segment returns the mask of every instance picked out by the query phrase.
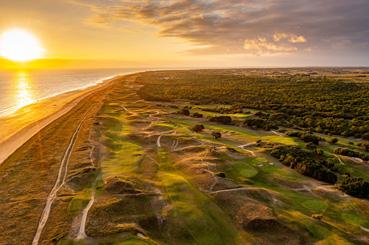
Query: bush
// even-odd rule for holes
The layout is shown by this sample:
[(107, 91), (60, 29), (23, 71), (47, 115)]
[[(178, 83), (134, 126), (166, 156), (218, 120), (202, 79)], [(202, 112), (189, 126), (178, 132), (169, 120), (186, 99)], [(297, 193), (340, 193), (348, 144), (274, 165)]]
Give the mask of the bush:
[(321, 156), (309, 151), (303, 150), (297, 147), (289, 146), (281, 146), (275, 148), (271, 151), (271, 155), (276, 158), (280, 160), (282, 164), (289, 167), (306, 176), (308, 176), (327, 183), (333, 184), (337, 182), (337, 176), (334, 172), (334, 165), (326, 160)]
[(336, 138), (332, 138), (330, 141), (331, 144), (336, 144), (338, 141), (338, 139)]
[(222, 136), (220, 132), (212, 132), (211, 135), (216, 139), (222, 138), (220, 137)]
[(244, 125), (250, 127), (257, 129), (271, 130), (272, 129), (278, 129), (278, 126), (273, 123), (270, 121), (266, 119), (255, 117), (247, 117), (244, 122)]
[(306, 148), (310, 150), (316, 150), (317, 148), (318, 147), (314, 144), (310, 142), (306, 144)]
[(365, 181), (361, 178), (353, 177), (346, 175), (345, 175), (340, 185), (340, 189), (344, 192), (352, 196), (358, 197), (361, 198), (368, 198), (369, 196), (369, 183)]
[(360, 158), (367, 161), (368, 159), (369, 161), (369, 155), (346, 148), (339, 148), (341, 147), (334, 149), (334, 153), (340, 155), (351, 157)]
[(178, 114), (186, 115), (184, 116), (189, 116), (190, 115), (190, 111), (188, 109), (184, 108), (178, 112), (180, 113)]
[(191, 129), (193, 131), (198, 133), (203, 131), (205, 128), (202, 124), (196, 124), (198, 125), (194, 125)]
[(322, 139), (321, 137), (314, 135), (310, 133), (296, 131), (292, 131), (287, 133), (288, 136), (295, 137), (299, 138), (305, 142), (312, 143), (316, 145), (320, 144), (319, 143)]
[(209, 118), (210, 123), (211, 122), (215, 122), (228, 125), (231, 124), (232, 124), (232, 118), (229, 116), (217, 116)]
[(198, 118), (202, 118), (203, 116), (203, 114), (195, 112), (195, 113), (192, 114), (192, 117)]

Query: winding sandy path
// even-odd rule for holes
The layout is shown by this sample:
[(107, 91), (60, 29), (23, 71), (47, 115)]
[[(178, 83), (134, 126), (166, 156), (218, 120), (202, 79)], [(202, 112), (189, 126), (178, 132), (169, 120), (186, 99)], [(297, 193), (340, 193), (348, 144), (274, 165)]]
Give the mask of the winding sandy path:
[(276, 135), (279, 136), (285, 136), (285, 135), (276, 131), (272, 130), (271, 132)]
[(239, 145), (238, 147), (245, 151), (250, 153), (254, 158), (256, 155), (254, 151), (245, 149), (245, 147), (247, 147), (252, 146), (256, 144), (256, 142), (250, 142), (252, 143), (242, 144), (244, 145)]
[(231, 192), (237, 191), (248, 190), (259, 190), (263, 188), (253, 187), (238, 187), (236, 188), (225, 189), (214, 191), (209, 192), (209, 193), (214, 194), (222, 193)]
[[(86, 207), (83, 209), (82, 214), (81, 220), (76, 240), (82, 240), (86, 238), (87, 238), (87, 236), (86, 231), (85, 233), (87, 219), (89, 211), (91, 208), (95, 200), (96, 190), (96, 186), (98, 179), (98, 177), (97, 176), (94, 182), (93, 182), (90, 199)], [(91, 149), (91, 150), (89, 155), (91, 164), (94, 165), (93, 154), (94, 150), (96, 149), (95, 146)], [(91, 134), (89, 137), (91, 142)]]
[(162, 147), (161, 146), (160, 140), (161, 140), (162, 135), (159, 135), (157, 139), (157, 142), (156, 143), (158, 148)]
[(78, 240), (82, 240), (88, 237), (85, 231), (87, 219), (89, 211), (93, 204), (95, 200), (95, 187), (93, 187), (93, 188), (90, 200), (88, 204), (85, 208), (82, 213), (82, 216), (80, 225), (78, 233), (76, 239)]
[(84, 116), (74, 132), (65, 151), (61, 162), (56, 181), (46, 200), (46, 203), (40, 219), (38, 225), (35, 235), (32, 242), (32, 245), (38, 245), (43, 230), (47, 222), (50, 213), (51, 207), (55, 199), (60, 188), (65, 184), (68, 168), (69, 159), (70, 159), (72, 151), (77, 139), (80, 130), (87, 116), (88, 111)]

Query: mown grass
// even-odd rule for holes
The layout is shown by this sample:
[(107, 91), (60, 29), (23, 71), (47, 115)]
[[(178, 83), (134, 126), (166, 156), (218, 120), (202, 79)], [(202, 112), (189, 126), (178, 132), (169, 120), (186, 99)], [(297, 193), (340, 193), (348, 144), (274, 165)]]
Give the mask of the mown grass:
[[(212, 123), (205, 121), (198, 121), (191, 118), (178, 116), (172, 116), (167, 118), (171, 122), (176, 126), (176, 131), (178, 127), (179, 128), (189, 128), (194, 125), (200, 123), (204, 125), (206, 129), (214, 131), (218, 131), (224, 134), (228, 134), (226, 135), (233, 140), (227, 144), (236, 145), (241, 142), (254, 142), (258, 140), (261, 140), (266, 142), (277, 143), (288, 145), (298, 145), (295, 139), (291, 137), (281, 136), (275, 135), (271, 132), (260, 130), (254, 130), (246, 128), (229, 125), (224, 125)], [(228, 143), (223, 140), (218, 139), (223, 143)], [(208, 138), (211, 139), (211, 137)]]
[(244, 160), (235, 161), (225, 167), (224, 171), (227, 177), (232, 179), (238, 182), (244, 182), (249, 178), (251, 178), (257, 175), (259, 171), (256, 167), (252, 166), (252, 162), (254, 161), (258, 161), (257, 159), (253, 158), (248, 158)]

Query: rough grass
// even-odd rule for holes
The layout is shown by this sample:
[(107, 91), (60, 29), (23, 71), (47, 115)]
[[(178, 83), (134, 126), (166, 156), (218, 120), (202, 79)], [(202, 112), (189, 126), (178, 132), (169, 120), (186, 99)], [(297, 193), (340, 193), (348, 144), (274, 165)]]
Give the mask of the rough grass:
[(68, 205), (68, 213), (72, 215), (76, 215), (79, 212), (86, 206), (89, 201), (91, 194), (90, 190), (86, 189), (83, 189), (85, 190), (81, 192), (77, 195), (72, 198)]

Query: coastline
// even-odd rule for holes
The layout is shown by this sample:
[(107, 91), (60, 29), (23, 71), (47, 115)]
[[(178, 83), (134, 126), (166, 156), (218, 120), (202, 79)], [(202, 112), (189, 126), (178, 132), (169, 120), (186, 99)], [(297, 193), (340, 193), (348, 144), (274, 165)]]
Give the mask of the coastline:
[(89, 95), (111, 85), (115, 81), (120, 78), (135, 73), (128, 73), (130, 74), (116, 75), (92, 86), (82, 89), (80, 88), (57, 95), (52, 97), (46, 98), (24, 107), (9, 115), (0, 117), (0, 128), (2, 129), (0, 133), (0, 165), (20, 147), (41, 130), (71, 110), (82, 100)]

